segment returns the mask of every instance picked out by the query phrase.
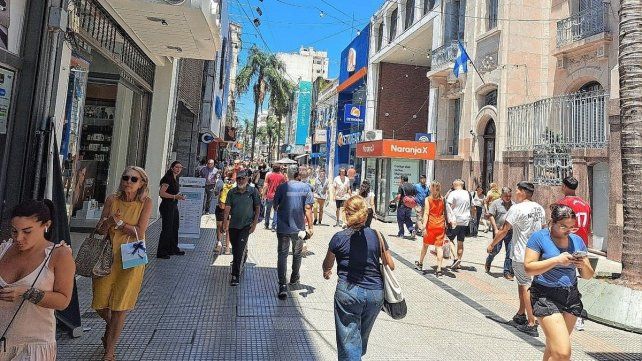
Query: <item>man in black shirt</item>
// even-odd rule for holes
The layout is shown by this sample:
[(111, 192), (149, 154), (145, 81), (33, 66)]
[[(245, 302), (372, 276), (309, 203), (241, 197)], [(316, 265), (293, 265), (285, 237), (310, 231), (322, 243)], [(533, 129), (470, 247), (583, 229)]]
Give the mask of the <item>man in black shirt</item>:
[[(416, 237), (416, 232), (411, 216), (412, 208), (416, 207), (416, 202), (413, 200), (416, 193), (414, 186), (408, 182), (408, 176), (401, 176), (397, 196), (390, 203), (398, 202), (397, 209), (397, 219), (399, 230), (397, 237), (404, 237), (404, 225), (406, 226), (413, 239)], [(408, 202), (415, 202), (413, 205)], [(413, 207), (409, 207), (410, 204)]]
[(246, 256), (246, 251), (249, 235), (254, 232), (258, 220), (260, 204), (260, 199), (257, 190), (253, 187), (248, 186), (250, 174), (247, 170), (242, 170), (237, 173), (236, 181), (238, 185), (227, 193), (226, 206), (224, 213), (224, 229), (226, 229), (232, 246), (233, 256), (232, 270), (230, 282), (231, 287), (239, 284), (239, 280), (241, 264)]

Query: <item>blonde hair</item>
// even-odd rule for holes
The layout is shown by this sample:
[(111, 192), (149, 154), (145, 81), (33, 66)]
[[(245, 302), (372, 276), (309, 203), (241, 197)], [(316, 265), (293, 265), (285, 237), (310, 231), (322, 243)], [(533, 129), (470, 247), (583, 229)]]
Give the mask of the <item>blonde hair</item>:
[[(136, 166), (127, 166), (122, 173), (124, 176), (129, 170), (133, 170), (140, 174), (141, 179), (140, 180), (143, 184), (138, 190), (136, 194), (135, 200), (141, 202), (148, 196), (149, 190), (149, 181), (148, 176), (146, 172), (143, 168)], [(119, 184), (119, 188), (116, 194), (119, 199), (125, 200), (125, 193), (122, 189), (121, 184), (122, 186), (122, 179)]]
[(365, 224), (367, 220), (368, 216), (368, 208), (365, 199), (359, 195), (355, 195), (346, 200), (344, 204), (344, 209), (346, 220), (347, 226), (351, 228), (362, 228)]
[(432, 181), (430, 185), (430, 188), (434, 188), (433, 187), (437, 190), (431, 192), (430, 198), (435, 199), (440, 199), (442, 198), (441, 191), (441, 186), (440, 182), (436, 181)]
[(490, 183), (490, 188), (491, 190), (495, 190), (499, 191), (499, 188), (497, 184), (495, 183)]

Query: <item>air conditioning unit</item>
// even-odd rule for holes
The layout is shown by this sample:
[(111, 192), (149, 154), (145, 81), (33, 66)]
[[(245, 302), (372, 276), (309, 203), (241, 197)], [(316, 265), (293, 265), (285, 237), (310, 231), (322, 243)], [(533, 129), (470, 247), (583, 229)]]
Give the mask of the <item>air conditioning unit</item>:
[(366, 130), (363, 135), (364, 141), (370, 141), (379, 140), (383, 139), (383, 131), (381, 130)]

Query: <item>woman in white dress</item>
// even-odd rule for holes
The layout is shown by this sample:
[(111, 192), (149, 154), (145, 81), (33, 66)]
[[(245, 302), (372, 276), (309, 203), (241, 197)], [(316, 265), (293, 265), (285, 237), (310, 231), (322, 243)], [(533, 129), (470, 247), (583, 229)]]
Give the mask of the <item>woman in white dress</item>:
[(334, 196), (336, 208), (336, 222), (335, 226), (342, 226), (341, 218), (343, 206), (345, 201), (351, 196), (350, 191), (350, 181), (346, 174), (346, 168), (340, 168), (338, 176), (334, 178), (333, 184)]

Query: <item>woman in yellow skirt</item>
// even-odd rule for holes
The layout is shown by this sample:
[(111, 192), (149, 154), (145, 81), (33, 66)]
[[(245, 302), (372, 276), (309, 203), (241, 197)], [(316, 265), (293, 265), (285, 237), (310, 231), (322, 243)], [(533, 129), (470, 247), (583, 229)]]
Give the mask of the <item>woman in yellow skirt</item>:
[(124, 270), (122, 265), (121, 250), (121, 244), (136, 241), (136, 233), (140, 239), (145, 239), (145, 235), (152, 209), (152, 203), (148, 195), (148, 187), (149, 181), (146, 172), (140, 167), (131, 166), (126, 168), (122, 175), (118, 192), (110, 196), (106, 199), (99, 227), (99, 233), (108, 234), (112, 242), (114, 260), (110, 274), (104, 277), (93, 279), (93, 295), (92, 306), (106, 323), (105, 333), (102, 339), (105, 350), (104, 360), (114, 360), (115, 348), (124, 324), (127, 311), (133, 309), (136, 303), (142, 283), (145, 266), (140, 266)]

